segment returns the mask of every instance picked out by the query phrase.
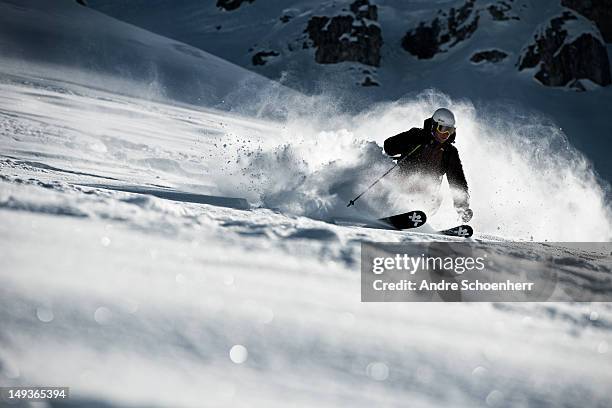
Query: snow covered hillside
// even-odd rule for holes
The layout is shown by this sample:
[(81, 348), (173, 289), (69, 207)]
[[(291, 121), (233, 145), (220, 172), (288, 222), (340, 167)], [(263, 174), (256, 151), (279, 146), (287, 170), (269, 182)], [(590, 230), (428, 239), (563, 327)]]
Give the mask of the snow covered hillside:
[[(518, 109), (545, 115), (550, 123), (563, 130), (573, 144), (593, 161), (597, 170), (608, 182), (612, 180), (612, 169), (608, 153), (611, 149), (609, 119), (612, 115), (612, 89), (610, 85), (610, 25), (606, 10), (612, 9), (609, 1), (590, 2), (588, 8), (573, 0), (474, 0), (423, 1), (387, 0), (265, 0), (246, 1), (146, 0), (88, 0), (90, 6), (120, 19), (189, 44), (305, 92), (333, 95), (348, 110), (368, 109), (373, 101), (409, 100), (424, 89), (434, 88), (456, 99), (468, 99), (480, 110), (496, 103), (500, 112)], [(386, 130), (384, 122), (378, 132)]]
[[(553, 255), (561, 246), (527, 241), (611, 241), (612, 227), (610, 203), (587, 158), (570, 145), (562, 132), (539, 113), (490, 105), (484, 113), (473, 102), (427, 89), (402, 102), (376, 104), (356, 115), (346, 111), (333, 96), (302, 96), (234, 65), (180, 43), (116, 21), (71, 1), (0, 1), (0, 386), (70, 386), (70, 401), (43, 404), (54, 407), (287, 407), (389, 406), (398, 407), (611, 406), (612, 306), (608, 303), (361, 303), (360, 260), (362, 242), (460, 241), (433, 232), (458, 223), (447, 192), (441, 209), (421, 228), (411, 233), (334, 224), (336, 218), (377, 217), (405, 211), (409, 197), (391, 175), (349, 209), (345, 204), (392, 164), (379, 147), (387, 136), (417, 125), (439, 105), (453, 108), (461, 125), (460, 150), (471, 189), (475, 243), (494, 242), (513, 265), (530, 266), (537, 251)], [(566, 284), (589, 295), (607, 296), (612, 292), (610, 256), (562, 248), (567, 254), (558, 269)], [(153, 78), (143, 73), (143, 66), (155, 66), (159, 75)]]
[[(2, 385), (35, 384), (70, 386), (74, 406), (286, 406), (288, 399), (296, 406), (406, 406), (492, 406), (525, 405), (609, 406), (612, 309), (607, 303), (580, 304), (360, 304), (359, 242), (441, 239), (430, 235), (344, 227), (266, 208), (243, 210), (231, 197), (241, 179), (245, 193), (252, 181), (227, 162), (219, 146), (246, 149), (252, 144), (274, 144), (283, 138), (282, 126), (211, 111), (193, 110), (27, 78), (22, 80), (2, 74), (0, 169), (0, 381)], [(258, 160), (261, 172), (295, 172), (281, 151), (273, 161)], [(582, 276), (598, 266), (584, 257), (577, 272)], [(509, 254), (521, 258), (521, 245), (508, 245)], [(129, 193), (155, 191), (160, 197)], [(325, 159), (314, 153), (306, 160)], [(210, 195), (228, 197), (213, 202)], [(583, 230), (596, 234), (596, 225)], [(274, 179), (279, 190), (284, 178)], [(302, 146), (304, 153), (317, 145)]]
[(4, 72), (36, 74), (45, 78), (54, 78), (75, 83), (155, 100), (170, 98), (176, 101), (223, 108), (247, 97), (254, 101), (260, 96), (267, 98), (274, 94), (287, 92), (284, 87), (208, 53), (179, 42), (165, 38), (108, 17), (91, 9), (80, 6), (71, 0), (38, 1), (32, 0), (5, 0), (0, 3), (0, 63)]

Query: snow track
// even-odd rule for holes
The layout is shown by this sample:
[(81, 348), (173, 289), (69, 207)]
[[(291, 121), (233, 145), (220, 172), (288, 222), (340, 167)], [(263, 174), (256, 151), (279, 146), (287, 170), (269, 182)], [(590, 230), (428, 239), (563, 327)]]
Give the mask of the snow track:
[[(286, 406), (289, 400), (292, 406), (494, 406), (525, 405), (610, 406), (612, 309), (607, 303), (581, 304), (369, 304), (360, 302), (360, 242), (367, 241), (437, 240), (440, 236), (342, 226), (268, 208), (236, 209), (228, 197), (244, 177), (225, 155), (241, 146), (246, 151), (273, 150), (282, 138), (282, 125), (250, 120), (225, 113), (150, 103), (110, 94), (62, 92), (15, 82), (13, 78), (0, 84), (4, 98), (0, 103), (0, 376), (1, 385), (22, 384), (70, 385), (73, 406)], [(579, 277), (598, 267), (596, 261), (581, 257), (580, 262), (566, 266)], [(242, 344), (249, 353), (243, 364), (232, 363), (230, 349)], [(509, 246), (509, 255), (527, 256), (518, 244)]]

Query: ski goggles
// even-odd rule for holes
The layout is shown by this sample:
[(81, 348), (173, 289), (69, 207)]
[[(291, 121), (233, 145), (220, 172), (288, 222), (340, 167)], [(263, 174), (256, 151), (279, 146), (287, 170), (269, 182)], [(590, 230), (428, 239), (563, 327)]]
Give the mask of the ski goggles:
[(447, 126), (439, 124), (438, 124), (436, 129), (438, 133), (439, 133), (443, 135), (445, 134), (449, 136), (453, 133), (454, 133), (455, 129), (453, 126)]

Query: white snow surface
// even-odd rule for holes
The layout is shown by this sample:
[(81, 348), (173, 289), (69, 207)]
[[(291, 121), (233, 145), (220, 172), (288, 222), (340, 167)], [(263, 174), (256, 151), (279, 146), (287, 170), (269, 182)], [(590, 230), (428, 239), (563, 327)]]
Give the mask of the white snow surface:
[[(401, 241), (442, 239), (438, 236), (338, 226), (304, 216), (312, 185), (297, 182), (300, 174), (331, 183), (340, 174), (349, 185), (360, 186), (359, 167), (382, 168), (380, 150), (358, 140), (367, 128), (367, 117), (354, 119), (362, 124), (359, 132), (312, 133), (312, 143), (296, 142), (296, 133), (313, 131), (304, 123), (266, 123), (225, 113), (153, 103), (82, 88), (70, 91), (69, 86), (3, 76), (1, 101), (0, 264), (0, 343), (0, 378), (3, 385), (22, 384), (69, 385), (78, 407), (101, 402), (113, 406), (286, 406), (288, 400), (295, 406), (406, 406), (475, 406), (533, 404), (607, 406), (609, 399), (612, 310), (608, 304), (376, 304), (360, 303), (359, 253), (361, 241)], [(163, 186), (187, 192), (233, 196), (245, 193), (255, 205), (256, 191), (283, 190), (286, 206), (281, 213), (264, 207), (245, 210), (170, 200), (91, 186)], [(496, 208), (496, 199), (475, 206), (477, 231), (536, 231), (558, 239), (565, 236), (557, 218), (536, 218), (537, 208), (524, 212), (521, 227), (503, 214), (514, 206)], [(574, 184), (583, 200), (575, 200), (577, 213), (590, 221), (601, 208), (591, 205), (600, 195), (593, 185)], [(239, 151), (258, 150), (263, 152), (257, 162), (266, 183), (242, 173), (234, 162)], [(546, 214), (564, 214), (563, 201), (519, 187), (526, 206), (545, 199)], [(353, 158), (337, 170), (324, 154), (334, 155), (320, 139), (345, 138), (344, 152)], [(583, 238), (602, 238), (610, 226), (600, 220), (574, 229)], [(402, 116), (413, 107), (393, 107), (387, 114)], [(520, 173), (503, 184), (507, 188), (521, 184)], [(509, 252), (521, 257), (521, 246), (509, 244)], [(528, 162), (517, 166), (531, 176)], [(386, 211), (400, 206), (389, 202)]]
[(270, 94), (262, 95), (258, 90), (263, 88), (274, 94), (289, 92), (286, 88), (263, 77), (218, 57), (183, 43), (163, 37), (109, 17), (92, 9), (81, 6), (72, 0), (39, 1), (35, 0), (1, 0), (0, 5), (0, 62), (3, 72), (19, 73), (24, 71), (30, 74), (112, 91), (151, 100), (167, 99), (227, 109), (236, 101), (248, 95), (250, 99), (267, 98)]
[[(360, 243), (453, 240), (431, 232), (458, 223), (444, 182), (444, 204), (425, 229), (410, 233), (334, 225), (335, 217), (382, 216), (405, 210), (408, 197), (391, 177), (348, 210), (345, 203), (392, 164), (381, 152), (381, 121), (391, 135), (419, 123), (439, 104), (452, 107), (462, 125), (462, 138), (457, 142), (470, 184), (477, 241), (507, 240), (507, 254), (520, 262), (529, 259), (529, 241), (609, 241), (612, 229), (609, 204), (586, 159), (566, 142), (564, 135), (539, 115), (492, 108), (485, 121), (469, 100), (457, 100), (435, 90), (423, 90), (410, 101), (379, 104), (357, 115), (333, 112), (335, 99), (280, 93), (256, 106), (284, 110), (286, 118), (277, 121), (200, 106), (181, 105), (160, 95), (153, 99), (140, 84), (120, 77), (131, 92), (119, 92), (106, 76), (69, 61), (62, 80), (62, 60), (52, 67), (26, 55), (9, 63), (2, 53), (0, 77), (0, 385), (71, 386), (71, 406), (157, 406), (180, 407), (221, 406), (418, 406), (610, 406), (612, 310), (609, 303), (360, 303)], [(577, 280), (602, 270), (596, 260), (579, 256), (570, 269)], [(229, 89), (241, 82), (220, 83), (219, 65), (186, 66), (187, 70), (209, 69), (211, 84)], [(6, 37), (12, 48), (31, 46), (20, 33)], [(156, 41), (161, 52), (166, 40), (140, 30), (141, 41)], [(29, 3), (30, 10), (44, 10), (44, 3)], [(89, 81), (73, 81), (75, 71)], [(75, 15), (88, 10), (74, 4)]]

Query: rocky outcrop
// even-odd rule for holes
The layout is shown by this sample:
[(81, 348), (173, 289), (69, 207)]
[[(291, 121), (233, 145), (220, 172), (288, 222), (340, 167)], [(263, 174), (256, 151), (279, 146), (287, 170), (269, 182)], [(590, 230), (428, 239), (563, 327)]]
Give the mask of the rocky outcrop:
[(350, 5), (350, 9), (357, 19), (366, 19), (374, 21), (377, 21), (378, 17), (377, 6), (369, 3), (369, 0), (356, 0)]
[(274, 51), (260, 51), (253, 55), (252, 60), (252, 64), (255, 66), (259, 66), (264, 65), (267, 63), (267, 59), (271, 57), (275, 57), (280, 55), (278, 52)]
[(452, 8), (447, 12), (439, 11), (438, 16), (428, 23), (422, 22), (415, 28), (407, 32), (402, 40), (402, 48), (410, 53), (420, 59), (430, 59), (438, 53), (447, 51), (458, 43), (470, 37), (478, 28), (479, 14), (478, 10), (474, 6), (475, 0), (467, 0), (464, 5), (456, 9)]
[(579, 17), (568, 10), (561, 15), (552, 19), (535, 34), (533, 42), (524, 48), (517, 64), (519, 71), (530, 68), (538, 68), (535, 77), (540, 83), (549, 86), (573, 86), (582, 91), (585, 86), (578, 85), (580, 80), (589, 80), (601, 86), (605, 86), (611, 84), (611, 76), (607, 50), (596, 32), (586, 30), (578, 34), (574, 33), (570, 38), (568, 24), (577, 22)]
[(366, 76), (364, 80), (361, 84), (361, 86), (367, 87), (376, 86), (380, 86), (378, 82), (374, 81), (370, 76)]
[(487, 8), (493, 20), (498, 21), (519, 20), (518, 16), (512, 13), (512, 9), (511, 5), (504, 1), (499, 1), (495, 4), (492, 4)]
[(301, 14), (301, 10), (297, 8), (288, 8), (283, 10), (281, 15), (278, 19), (283, 23), (287, 23), (293, 19), (298, 15)]
[(315, 56), (316, 62), (322, 64), (332, 64), (347, 61), (352, 61), (378, 67), (381, 59), (381, 49), (383, 42), (381, 29), (377, 22), (377, 6), (372, 4), (367, 0), (356, 0), (350, 6), (350, 12), (331, 17), (323, 16), (315, 16), (310, 19), (305, 30), (307, 34), (312, 47), (316, 47)]
[(256, 0), (217, 0), (216, 6), (227, 11), (230, 11), (238, 9), (244, 2), (252, 3)]
[(478, 63), (485, 62), (496, 63), (500, 62), (506, 58), (507, 58), (508, 54), (500, 50), (494, 49), (492, 50), (481, 51), (472, 55), (470, 61), (474, 63)]
[(594, 22), (600, 31), (606, 43), (612, 43), (612, 0), (561, 0), (561, 4), (566, 7), (576, 11)]

